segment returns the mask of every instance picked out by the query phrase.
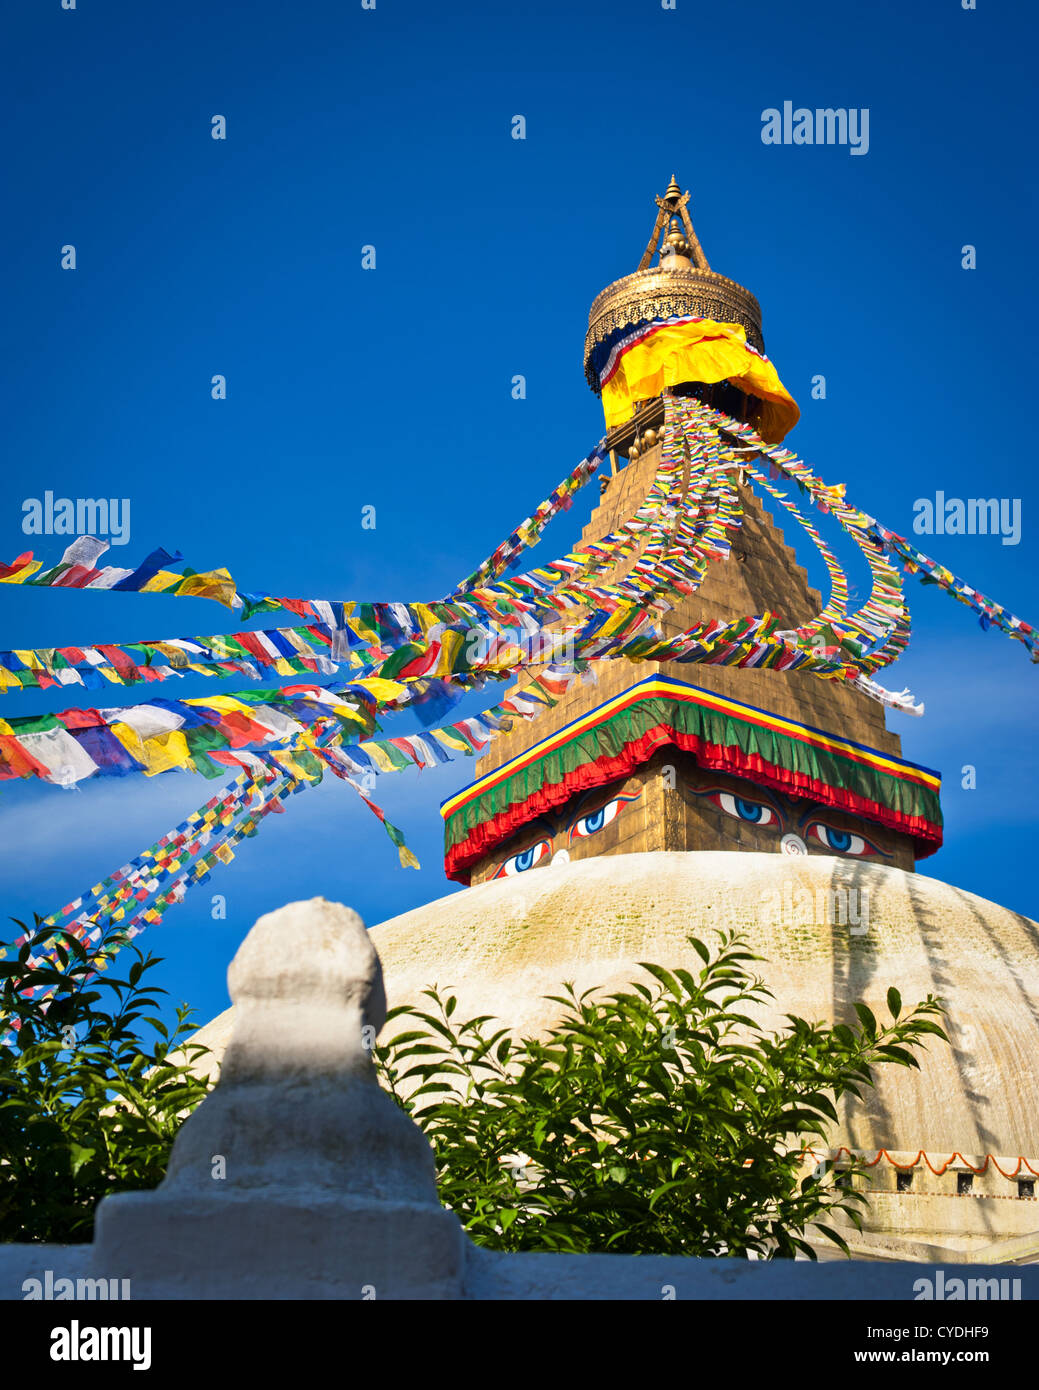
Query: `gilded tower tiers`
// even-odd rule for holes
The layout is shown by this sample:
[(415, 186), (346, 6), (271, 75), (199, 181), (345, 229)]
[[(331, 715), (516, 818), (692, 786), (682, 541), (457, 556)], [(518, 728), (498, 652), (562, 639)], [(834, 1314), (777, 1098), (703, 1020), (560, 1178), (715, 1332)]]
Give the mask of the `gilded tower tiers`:
[[(852, 683), (792, 670), (618, 659), (599, 662), (596, 683), (572, 685), (553, 708), (496, 739), (478, 764), (476, 781), (445, 804), (448, 873), (472, 884), (569, 859), (645, 851), (725, 850), (844, 856), (906, 869), (937, 847), (937, 775), (902, 760), (899, 736), (887, 729), (883, 707)], [(582, 545), (599, 541), (640, 510), (662, 465), (665, 410), (689, 397), (752, 427), (769, 443), (781, 440), (797, 421), (798, 409), (765, 353), (760, 304), (750, 290), (711, 269), (692, 224), (687, 195), (673, 178), (658, 205), (652, 234), (637, 270), (606, 287), (593, 301), (585, 344), (585, 376), (602, 399), (608, 428), (599, 502), (582, 534)], [(678, 595), (660, 621), (664, 636), (675, 636), (703, 622), (771, 612), (790, 630), (812, 622), (824, 605), (781, 529), (735, 462), (731, 473), (742, 519), (726, 560), (711, 564), (696, 591)], [(933, 799), (929, 815), (906, 807), (905, 787)], [(613, 566), (614, 576), (631, 570), (630, 554)]]

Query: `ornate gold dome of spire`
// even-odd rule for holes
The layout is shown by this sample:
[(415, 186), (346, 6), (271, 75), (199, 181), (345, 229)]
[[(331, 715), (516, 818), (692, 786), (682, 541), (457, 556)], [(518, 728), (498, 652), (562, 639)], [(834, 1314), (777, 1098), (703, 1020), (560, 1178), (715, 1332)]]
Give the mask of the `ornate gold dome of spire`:
[[(658, 211), (654, 228), (637, 270), (605, 287), (592, 304), (585, 344), (585, 374), (593, 391), (600, 394), (599, 376), (592, 361), (595, 349), (618, 330), (650, 320), (689, 315), (742, 325), (749, 343), (763, 352), (761, 307), (753, 294), (737, 282), (712, 270), (696, 235), (688, 209), (689, 191), (683, 192), (673, 175), (664, 196), (655, 198)], [(656, 266), (650, 264), (656, 254), (659, 258)]]

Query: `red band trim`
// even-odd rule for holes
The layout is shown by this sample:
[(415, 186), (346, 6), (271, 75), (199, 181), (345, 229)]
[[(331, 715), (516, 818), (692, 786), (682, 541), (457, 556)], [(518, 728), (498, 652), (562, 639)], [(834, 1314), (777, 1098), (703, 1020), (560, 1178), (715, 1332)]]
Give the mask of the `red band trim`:
[(942, 828), (921, 817), (906, 815), (841, 787), (835, 787), (804, 773), (767, 764), (761, 757), (727, 745), (712, 744), (694, 735), (677, 732), (663, 723), (650, 730), (615, 755), (584, 764), (563, 776), (561, 781), (537, 791), (473, 829), (445, 854), (445, 876), (468, 885), (472, 865), (539, 815), (563, 805), (574, 793), (603, 785), (629, 774), (661, 748), (670, 744), (695, 755), (699, 764), (712, 770), (748, 775), (760, 784), (788, 794), (811, 797), (825, 805), (855, 813), (878, 824), (912, 837), (916, 842), (916, 858), (926, 858), (942, 845)]

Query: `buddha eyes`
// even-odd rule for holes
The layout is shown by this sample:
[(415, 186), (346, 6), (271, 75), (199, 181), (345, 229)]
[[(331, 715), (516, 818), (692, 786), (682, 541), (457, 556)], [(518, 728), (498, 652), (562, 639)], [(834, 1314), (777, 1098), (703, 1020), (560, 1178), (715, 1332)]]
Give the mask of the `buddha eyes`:
[(866, 857), (882, 853), (879, 849), (864, 837), (852, 832), (833, 828), (820, 821), (816, 821), (807, 826), (806, 835), (818, 841), (834, 853), (856, 857)]
[[(627, 804), (639, 799), (643, 793), (639, 790), (633, 794), (619, 795), (594, 811), (579, 817), (570, 824), (566, 844), (572, 843), (574, 839), (586, 838), (596, 834), (614, 821)], [(494, 879), (513, 876), (531, 869), (552, 859), (552, 840), (545, 839), (506, 860), (493, 875)], [(555, 857), (558, 863), (568, 860), (568, 853), (560, 848)]]
[(551, 854), (551, 846), (549, 840), (542, 840), (529, 848), (511, 857), (504, 862), (493, 876), (495, 879), (519, 874), (542, 863)]
[(777, 823), (778, 818), (774, 809), (768, 805), (737, 796), (727, 792), (714, 792), (709, 794), (711, 800), (728, 815), (759, 826)]
[[(806, 839), (814, 841), (830, 853), (850, 857), (869, 857), (882, 855), (883, 851), (863, 836), (852, 831), (835, 828), (820, 820), (809, 822), (803, 833)], [(727, 815), (751, 825), (781, 827), (780, 813), (771, 805), (718, 789), (701, 793)], [(594, 836), (615, 820), (626, 804), (638, 799), (641, 794), (617, 796), (596, 810), (577, 818), (568, 829), (567, 843)], [(505, 860), (492, 877), (496, 879), (517, 875), (544, 863), (552, 858), (552, 840), (544, 839)], [(560, 859), (568, 857), (560, 850)], [(798, 840), (803, 854), (804, 843)]]
[[(852, 831), (837, 829), (819, 820), (808, 823), (804, 833), (805, 837), (818, 843), (830, 853), (851, 857), (868, 857), (884, 854), (879, 848), (863, 836)], [(756, 826), (780, 826), (780, 817), (777, 811), (769, 805), (724, 791), (715, 790), (704, 793), (713, 804), (730, 816)]]
[(621, 796), (613, 799), (594, 812), (579, 818), (572, 824), (568, 836), (568, 844), (575, 838), (584, 838), (595, 834), (616, 819), (624, 805), (638, 798), (641, 793), (631, 796)]

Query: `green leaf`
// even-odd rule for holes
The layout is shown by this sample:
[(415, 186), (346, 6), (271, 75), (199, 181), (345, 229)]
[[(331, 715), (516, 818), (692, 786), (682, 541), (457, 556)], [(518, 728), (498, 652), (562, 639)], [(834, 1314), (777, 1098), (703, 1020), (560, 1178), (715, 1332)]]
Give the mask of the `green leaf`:
[(704, 943), (696, 937), (691, 936), (687, 939), (706, 966), (710, 962), (710, 952)]
[(851, 1256), (851, 1252), (847, 1242), (841, 1235), (827, 1226), (816, 1223), (813, 1228), (829, 1239), (841, 1249), (846, 1255)]
[(901, 997), (897, 989), (892, 986), (887, 990), (887, 1003), (889, 1011), (893, 1017), (897, 1019), (901, 1011)]
[(69, 1145), (70, 1164), (72, 1175), (76, 1176), (85, 1164), (91, 1160), (96, 1152), (95, 1148), (88, 1148), (74, 1142)]
[(915, 1068), (919, 1068), (919, 1060), (907, 1050), (892, 1044), (888, 1044), (878, 1049), (878, 1056), (893, 1061), (898, 1064)]
[(853, 1006), (865, 1033), (871, 1039), (875, 1037), (877, 1032), (877, 1023), (874, 1014), (862, 1001), (855, 1001)]

